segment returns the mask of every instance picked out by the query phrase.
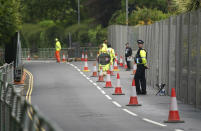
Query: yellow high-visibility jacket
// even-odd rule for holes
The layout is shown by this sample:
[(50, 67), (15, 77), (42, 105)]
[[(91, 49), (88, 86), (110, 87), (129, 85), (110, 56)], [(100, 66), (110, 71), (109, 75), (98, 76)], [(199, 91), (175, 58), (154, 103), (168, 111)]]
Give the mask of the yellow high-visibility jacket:
[(108, 55), (109, 53), (111, 58), (112, 62), (115, 57), (115, 53), (114, 49), (110, 48), (108, 48)]
[(101, 48), (101, 53), (107, 53), (107, 44), (103, 43), (102, 46), (103, 44), (102, 50)]
[(146, 60), (147, 55), (146, 51), (144, 49), (140, 51), (140, 56), (142, 59), (142, 64), (144, 64), (144, 66), (147, 66), (147, 58)]
[(60, 51), (61, 49), (61, 45), (59, 41), (57, 41), (56, 44), (55, 49), (56, 47), (56, 51)]

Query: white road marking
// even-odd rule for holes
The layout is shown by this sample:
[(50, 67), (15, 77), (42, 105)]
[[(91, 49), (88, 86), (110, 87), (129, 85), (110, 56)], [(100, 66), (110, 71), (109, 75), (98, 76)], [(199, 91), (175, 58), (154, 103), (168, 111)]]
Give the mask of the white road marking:
[(94, 82), (92, 80), (88, 80), (92, 83)]
[(138, 116), (138, 115), (126, 109), (121, 109), (124, 111), (128, 113), (133, 116)]
[(82, 70), (78, 69), (76, 70), (80, 72)]
[(116, 105), (116, 106), (121, 108), (122, 106), (118, 103), (116, 101), (112, 101), (112, 103)]
[(185, 131), (182, 129), (175, 129), (175, 131)]
[(89, 80), (90, 80), (90, 78), (86, 76), (86, 79)]
[(108, 95), (104, 95), (110, 100), (112, 100), (112, 98)]
[(95, 86), (98, 88), (96, 89), (102, 90), (99, 86)]
[(150, 120), (150, 119), (145, 118), (141, 119), (143, 120), (150, 123), (154, 124), (159, 126), (166, 127), (167, 125), (162, 124), (158, 122)]
[(83, 75), (86, 79), (87, 76), (84, 74)]
[(101, 93), (105, 95), (106, 94), (105, 91), (101, 90)]
[(92, 84), (95, 86), (97, 86), (97, 84), (95, 83)]

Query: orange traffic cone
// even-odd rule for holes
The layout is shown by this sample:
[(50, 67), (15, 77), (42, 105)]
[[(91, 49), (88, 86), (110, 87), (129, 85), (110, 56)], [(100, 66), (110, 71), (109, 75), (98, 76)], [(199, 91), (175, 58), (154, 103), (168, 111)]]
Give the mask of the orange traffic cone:
[(126, 94), (122, 93), (122, 91), (120, 83), (120, 76), (118, 72), (117, 75), (117, 85), (115, 89), (115, 93), (111, 95), (124, 95)]
[(31, 59), (29, 53), (27, 59), (29, 62)]
[(180, 120), (179, 112), (178, 109), (176, 95), (175, 88), (172, 88), (171, 91), (171, 101), (169, 115), (167, 122), (166, 120), (165, 123), (184, 123), (184, 121)]
[(120, 67), (123, 67), (123, 58), (124, 57), (120, 56), (120, 65), (119, 63)]
[(85, 61), (88, 61), (88, 56), (86, 51), (85, 57)]
[(114, 67), (114, 71), (119, 71), (117, 63), (117, 60), (115, 59)]
[(91, 77), (97, 77), (97, 70), (96, 63), (94, 61), (93, 68), (94, 66), (93, 72)]
[(136, 73), (137, 68), (137, 64), (135, 62), (133, 65), (133, 73), (130, 75), (135, 75)]
[(103, 74), (102, 67), (100, 67), (99, 78), (97, 82), (104, 82)]
[(117, 53), (114, 55), (116, 56), (117, 64), (119, 64), (118, 57)]
[(127, 69), (128, 68), (127, 63), (125, 60), (124, 68)]
[(140, 106), (142, 105), (138, 103), (138, 98), (137, 97), (136, 90), (135, 79), (133, 79), (132, 83), (131, 94), (129, 104), (126, 106)]
[(86, 60), (85, 58), (84, 69), (83, 71), (85, 72), (89, 72), (90, 70), (88, 68), (87, 58)]
[(115, 76), (113, 70), (113, 64), (111, 62), (110, 67), (110, 76)]
[(82, 56), (81, 61), (84, 61), (85, 60), (84, 56), (85, 58), (84, 52), (82, 52)]
[(62, 56), (64, 56), (62, 58), (62, 62), (66, 62), (66, 58), (64, 52)]
[(107, 74), (107, 78), (106, 83), (104, 88), (113, 88), (112, 85), (110, 77), (110, 71), (108, 69)]

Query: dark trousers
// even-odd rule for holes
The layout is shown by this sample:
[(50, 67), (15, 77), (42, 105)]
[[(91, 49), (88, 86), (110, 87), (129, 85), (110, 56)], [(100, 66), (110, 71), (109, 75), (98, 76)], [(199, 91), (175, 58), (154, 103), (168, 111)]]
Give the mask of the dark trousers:
[[(140, 64), (138, 64), (137, 67), (136, 73), (134, 77), (136, 86), (136, 92), (139, 94), (146, 94), (146, 82), (145, 73), (145, 69), (144, 65)], [(140, 87), (141, 85), (141, 89)]]
[(127, 65), (128, 69), (131, 69), (130, 65), (130, 61), (127, 60), (128, 57), (125, 57), (125, 58)]

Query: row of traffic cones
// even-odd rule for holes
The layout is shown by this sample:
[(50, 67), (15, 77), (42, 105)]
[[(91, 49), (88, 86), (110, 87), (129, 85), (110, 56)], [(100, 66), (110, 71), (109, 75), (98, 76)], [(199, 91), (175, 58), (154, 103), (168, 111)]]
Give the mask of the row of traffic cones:
[[(171, 93), (171, 101), (169, 114), (168, 119), (169, 120), (163, 122), (170, 123), (181, 123), (185, 122), (181, 120), (179, 114), (176, 97), (175, 88), (172, 88)], [(113, 70), (115, 71), (119, 71), (118, 66), (118, 61), (119, 60), (115, 59), (114, 68), (113, 65), (110, 65), (110, 70), (107, 71), (107, 78), (106, 83), (104, 80), (102, 68), (100, 70), (99, 75), (99, 77), (97, 73), (96, 63), (94, 63), (94, 67), (92, 77), (96, 77), (98, 76), (98, 81), (96, 82), (105, 82), (105, 84), (104, 88), (113, 88), (110, 76), (113, 75)], [(129, 103), (125, 106), (141, 106), (143, 105), (139, 104), (137, 95), (136, 90), (135, 80), (133, 78), (131, 89), (131, 93)], [(121, 74), (117, 73), (117, 85), (113, 94), (111, 95), (125, 95), (122, 91), (121, 85), (120, 82), (120, 75)], [(88, 70), (87, 59), (87, 55), (85, 55), (85, 60), (84, 58), (85, 64), (84, 70), (86, 71), (90, 71)], [(133, 70), (132, 75), (135, 75), (137, 69), (137, 65), (135, 63), (133, 66)], [(122, 66), (122, 60), (120, 60), (120, 66)], [(124, 68), (126, 68), (126, 63)]]

